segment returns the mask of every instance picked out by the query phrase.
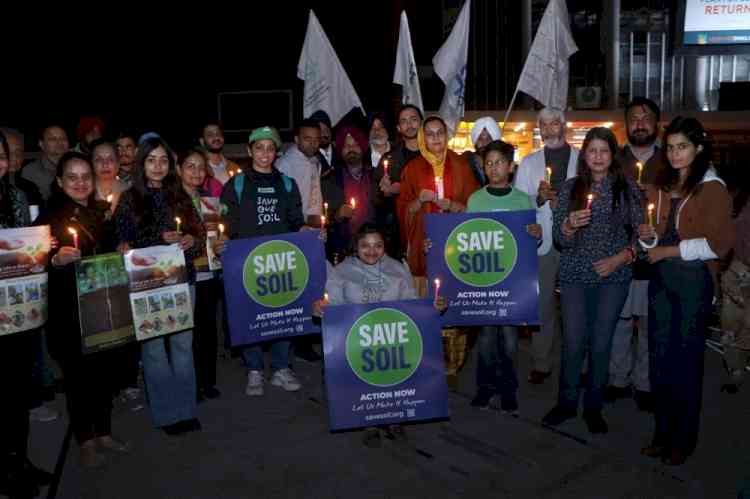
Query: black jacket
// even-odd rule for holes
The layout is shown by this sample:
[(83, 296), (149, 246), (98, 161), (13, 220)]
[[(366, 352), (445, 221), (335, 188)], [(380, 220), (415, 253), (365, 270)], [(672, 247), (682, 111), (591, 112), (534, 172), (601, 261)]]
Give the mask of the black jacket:
[[(44, 211), (36, 221), (36, 225), (50, 225), (51, 235), (57, 239), (60, 247), (74, 245), (68, 230), (69, 226), (76, 229), (79, 237), (79, 248), (83, 257), (116, 251), (116, 241), (113, 223), (104, 219), (110, 205), (105, 202), (92, 202), (87, 208), (69, 200), (63, 204)], [(56, 360), (64, 362), (81, 356), (81, 336), (74, 262), (62, 267), (56, 267), (50, 263), (49, 278), (49, 312), (47, 326), (47, 342), (50, 354)], [(50, 251), (50, 259), (56, 254), (58, 250)]]
[[(260, 173), (248, 168), (240, 175), (235, 175), (225, 185), (221, 195), (221, 199), (223, 218), (228, 225), (227, 232), (230, 239), (238, 239), (279, 234), (298, 231), (304, 224), (301, 195), (295, 181), (274, 168), (269, 174)], [(242, 194), (237, 196), (238, 189)]]

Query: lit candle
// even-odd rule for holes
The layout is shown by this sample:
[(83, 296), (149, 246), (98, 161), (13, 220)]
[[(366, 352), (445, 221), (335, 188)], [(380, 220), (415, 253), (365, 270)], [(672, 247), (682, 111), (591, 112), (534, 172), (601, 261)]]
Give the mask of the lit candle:
[(325, 202), (323, 203), (324, 213), (327, 214), (328, 210), (328, 206), (329, 206), (327, 202)]
[(552, 169), (551, 167), (547, 167), (546, 170), (546, 181), (547, 183), (551, 183), (552, 175)]
[(234, 171), (232, 170), (230, 170), (229, 173), (230, 178), (234, 176)]
[(637, 171), (638, 169), (637, 178), (637, 183), (641, 184), (642, 173), (643, 169), (643, 165), (640, 161), (636, 163)]
[(113, 200), (113, 194), (111, 194), (106, 197), (106, 201), (111, 204)]
[(653, 226), (653, 214), (655, 207), (656, 206), (652, 203), (648, 205), (647, 210), (648, 221), (649, 225)]
[(356, 200), (353, 196), (350, 201), (350, 205), (354, 211), (355, 208), (356, 210)]
[(592, 202), (594, 197), (593, 194), (588, 194), (587, 197), (587, 201), (586, 208), (587, 210), (591, 209)]
[(326, 305), (329, 301), (329, 294), (326, 292), (324, 292), (324, 296), (323, 300)]
[(434, 289), (435, 287), (434, 302), (436, 306), (439, 298), (440, 280), (441, 279), (437, 278), (435, 279), (434, 280)]
[(321, 228), (323, 228), (325, 227), (326, 219), (325, 215), (322, 215), (321, 218)]
[(436, 201), (438, 199), (443, 199), (444, 197), (444, 186), (443, 179), (440, 177), (436, 176), (435, 179)]
[(68, 231), (73, 237), (73, 244), (76, 249), (79, 249), (79, 242), (78, 235), (77, 231), (73, 228), (69, 227)]
[(221, 222), (218, 226), (220, 234), (221, 235), (223, 236), (224, 234), (225, 228), (224, 224), (221, 224)]
[(384, 168), (384, 177), (388, 175), (388, 160), (384, 160), (383, 164)]
[(179, 232), (180, 232), (181, 228), (181, 221), (180, 217), (175, 217), (176, 227), (176, 231)]

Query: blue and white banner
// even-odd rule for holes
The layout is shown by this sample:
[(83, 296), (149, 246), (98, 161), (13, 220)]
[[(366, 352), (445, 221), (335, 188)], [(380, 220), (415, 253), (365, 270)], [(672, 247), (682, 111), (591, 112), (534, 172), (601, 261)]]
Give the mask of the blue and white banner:
[(361, 305), (327, 306), (323, 319), (323, 343), (325, 359), (325, 376), (331, 430), (338, 430), (449, 417), (448, 396), (439, 315), (430, 300), (409, 300)]
[(448, 300), (448, 309), (442, 317), (443, 325), (459, 326), (539, 324), (539, 302), (537, 240), (527, 233), (526, 226), (536, 223), (535, 210), (521, 210), (504, 212), (452, 214), (430, 214), (425, 217), (426, 236), (433, 242), (427, 257), (428, 276), (433, 298), (435, 291), (435, 278), (440, 280), (439, 294)]
[(326, 275), (324, 249), (318, 231), (302, 231), (278, 235), (228, 241), (222, 259), (231, 342), (233, 346), (255, 343), (316, 332), (312, 322), (312, 304), (323, 297)]

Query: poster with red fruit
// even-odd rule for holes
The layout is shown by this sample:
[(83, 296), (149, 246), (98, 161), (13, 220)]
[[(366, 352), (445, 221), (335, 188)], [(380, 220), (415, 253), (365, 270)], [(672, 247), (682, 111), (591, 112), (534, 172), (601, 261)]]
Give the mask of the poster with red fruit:
[(50, 248), (50, 226), (40, 226), (0, 230), (0, 336), (24, 331), (42, 326), (47, 321), (48, 277), (46, 270)]
[(184, 254), (177, 244), (165, 246), (156, 246), (128, 251), (124, 256), (125, 266), (129, 277), (130, 287), (130, 301), (137, 341), (142, 341), (188, 329), (193, 329), (193, 309)]

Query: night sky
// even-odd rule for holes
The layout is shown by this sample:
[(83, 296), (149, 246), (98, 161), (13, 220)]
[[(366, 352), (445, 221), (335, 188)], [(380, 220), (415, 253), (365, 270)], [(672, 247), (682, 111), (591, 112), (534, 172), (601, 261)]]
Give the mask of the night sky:
[[(125, 15), (105, 13), (76, 13), (74, 21), (55, 22), (33, 20), (11, 27), (12, 38), (19, 41), (5, 61), (13, 77), (3, 76), (3, 101), (0, 124), (20, 128), (27, 136), (27, 149), (34, 149), (40, 129), (48, 123), (63, 123), (71, 135), (80, 116), (90, 114), (102, 116), (112, 133), (121, 128), (161, 131), (168, 140), (184, 144), (196, 137), (204, 121), (216, 115), (216, 93), (222, 91), (291, 88), (295, 94), (295, 120), (301, 114), (302, 82), (296, 78), (296, 67), (304, 38), (310, 6), (314, 9), (367, 110), (392, 109), (399, 90), (391, 84), (400, 11), (407, 8), (418, 64), (427, 66), (443, 40), (440, 8), (426, 8), (423, 2), (400, 0), (390, 2), (348, 2), (340, 1), (296, 2), (247, 2), (248, 7), (202, 5), (203, 11), (181, 8), (188, 14), (133, 10)], [(438, 107), (443, 88), (439, 81), (422, 81), (427, 107)], [(34, 47), (25, 41), (35, 39)]]

